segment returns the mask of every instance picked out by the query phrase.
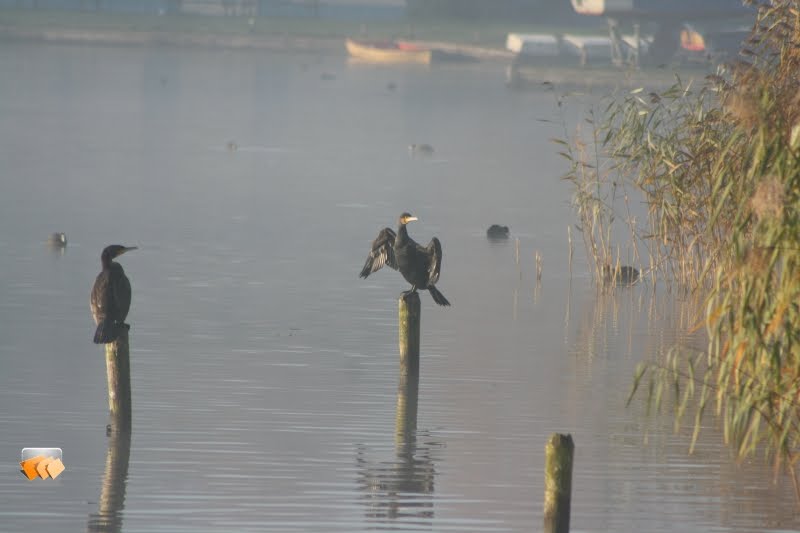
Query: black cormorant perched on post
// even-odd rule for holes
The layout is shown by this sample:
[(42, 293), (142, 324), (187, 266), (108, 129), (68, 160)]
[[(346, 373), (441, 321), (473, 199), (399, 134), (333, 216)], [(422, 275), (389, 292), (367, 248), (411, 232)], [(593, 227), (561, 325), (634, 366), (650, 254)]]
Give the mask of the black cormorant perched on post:
[(422, 247), (409, 237), (406, 228), (407, 223), (418, 219), (405, 211), (399, 218), (399, 225), (396, 233), (390, 228), (383, 228), (374, 242), (359, 277), (365, 278), (386, 265), (400, 272), (403, 276), (412, 286), (411, 290), (403, 292), (404, 296), (419, 289), (427, 289), (437, 304), (443, 306), (451, 305), (444, 296), (434, 285), (438, 281), (441, 271), (442, 251), (440, 241), (434, 236), (427, 247)]
[(116, 340), (120, 333), (121, 328), (130, 328), (124, 322), (130, 309), (131, 301), (131, 285), (121, 265), (112, 259), (138, 247), (127, 247), (120, 245), (110, 245), (105, 248), (101, 255), (102, 270), (95, 280), (91, 293), (90, 306), (93, 317), (97, 327), (94, 337), (93, 342), (97, 344), (111, 343)]

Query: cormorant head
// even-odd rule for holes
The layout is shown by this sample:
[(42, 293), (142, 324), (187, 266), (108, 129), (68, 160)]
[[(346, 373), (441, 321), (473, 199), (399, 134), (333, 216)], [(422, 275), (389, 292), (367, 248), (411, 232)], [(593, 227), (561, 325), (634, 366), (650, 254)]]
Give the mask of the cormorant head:
[(104, 265), (110, 264), (113, 259), (129, 251), (137, 249), (139, 247), (126, 247), (122, 245), (114, 244), (116, 245), (110, 245), (105, 248), (104, 249), (101, 255), (101, 260)]
[(413, 216), (409, 213), (405, 212), (400, 215), (399, 220), (399, 224), (401, 225), (405, 225), (410, 222), (418, 220), (417, 217)]

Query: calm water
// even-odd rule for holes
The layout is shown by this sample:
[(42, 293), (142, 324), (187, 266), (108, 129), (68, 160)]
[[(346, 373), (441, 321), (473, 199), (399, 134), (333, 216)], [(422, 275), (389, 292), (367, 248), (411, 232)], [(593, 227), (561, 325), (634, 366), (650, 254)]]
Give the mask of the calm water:
[[(696, 454), (687, 456), (688, 431), (673, 435), (671, 417), (647, 417), (640, 402), (624, 407), (636, 363), (659, 356), (676, 342), (703, 343), (678, 334), (689, 320), (682, 304), (637, 288), (598, 298), (580, 253), (571, 278), (567, 266), (568, 188), (557, 177), (566, 169), (548, 140), (560, 130), (536, 119), (553, 117), (553, 94), (506, 92), (501, 66), (392, 70), (349, 65), (339, 58), (163, 48), (63, 47), (4, 43), (0, 49), (0, 465), (0, 532), (120, 531), (161, 532), (430, 530), (435, 531), (537, 531), (541, 524), (544, 443), (552, 432), (570, 432), (576, 443), (572, 523), (574, 531), (771, 531), (800, 529), (790, 483), (780, 476), (775, 484), (760, 460), (735, 466), (711, 419)], [(425, 243), (436, 234), (445, 246), (440, 286), (454, 307), (441, 310), (423, 293), (422, 371), (418, 391), (398, 389), (396, 296), (407, 287), (397, 272), (382, 271), (365, 281), (357, 278), (371, 240), (406, 209), (419, 217), (410, 234)], [(103, 245), (117, 242), (141, 248), (121, 259), (134, 287), (131, 339), (134, 403), (133, 440), (112, 442), (106, 436), (106, 383), (102, 349), (92, 344), (88, 297)], [(27, 482), (17, 470), (19, 451), (24, 446), (61, 446), (67, 470), (57, 481)], [(513, 243), (490, 245), (483, 234), (491, 223), (509, 224), (520, 241), (521, 265), (515, 265)], [(70, 244), (63, 255), (48, 250), (43, 241), (53, 231), (66, 231)], [(431, 143), (437, 152), (427, 161), (408, 158), (408, 143)], [(538, 249), (545, 260), (542, 283), (535, 283), (533, 254)]]

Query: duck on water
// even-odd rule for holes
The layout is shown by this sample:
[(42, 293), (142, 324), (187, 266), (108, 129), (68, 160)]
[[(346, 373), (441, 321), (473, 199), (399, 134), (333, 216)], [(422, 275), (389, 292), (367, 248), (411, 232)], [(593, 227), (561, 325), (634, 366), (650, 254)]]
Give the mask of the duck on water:
[(66, 248), (67, 244), (67, 239), (65, 233), (61, 232), (55, 232), (48, 237), (47, 244), (53, 248)]
[(613, 267), (609, 265), (603, 265), (602, 270), (602, 276), (603, 284), (609, 286), (619, 285), (622, 286), (629, 286), (634, 284), (639, 280), (640, 276), (639, 270), (631, 266), (619, 266)]
[(431, 145), (427, 144), (411, 144), (408, 148), (411, 157), (431, 157), (434, 153), (434, 149)]
[(491, 240), (506, 240), (509, 236), (509, 230), (508, 226), (502, 226), (497, 224), (493, 224), (486, 230), (487, 237)]

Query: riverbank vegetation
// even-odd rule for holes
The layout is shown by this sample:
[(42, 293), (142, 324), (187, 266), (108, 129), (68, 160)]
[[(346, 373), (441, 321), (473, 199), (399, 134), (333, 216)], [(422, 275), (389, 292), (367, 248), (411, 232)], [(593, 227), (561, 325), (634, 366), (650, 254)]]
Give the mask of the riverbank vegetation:
[[(645, 390), (651, 405), (659, 408), (670, 396), (677, 422), (692, 412), (694, 431), (691, 446), (696, 442), (704, 413), (713, 412), (719, 417), (725, 439), (741, 457), (764, 451), (777, 468), (787, 467), (800, 500), (795, 464), (800, 458), (800, 197), (800, 29), (800, 12), (794, 0), (762, 2), (750, 37), (744, 44), (739, 58), (708, 78), (701, 88), (677, 81), (671, 89), (660, 93), (640, 89), (609, 101), (603, 112), (588, 116), (589, 134), (562, 143), (563, 153), (573, 164), (566, 178), (573, 186), (574, 202), (589, 257), (594, 261), (599, 283), (604, 266), (613, 265), (621, 257), (641, 268), (650, 284), (664, 283), (672, 291), (703, 300), (705, 311), (697, 325), (708, 333), (708, 350), (702, 354), (672, 353), (666, 360), (643, 365), (635, 377), (633, 391)], [(641, 199), (647, 213), (638, 220), (630, 206)]]

